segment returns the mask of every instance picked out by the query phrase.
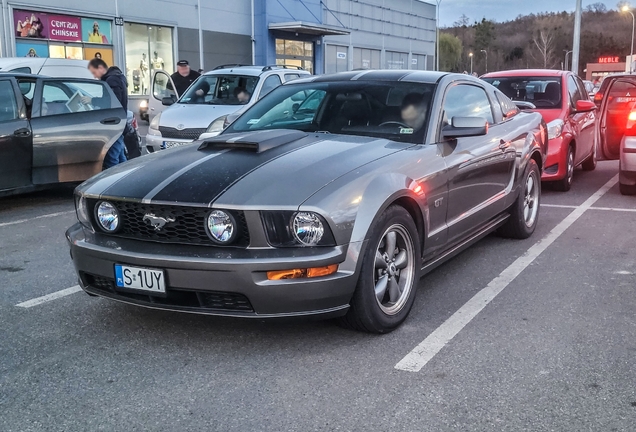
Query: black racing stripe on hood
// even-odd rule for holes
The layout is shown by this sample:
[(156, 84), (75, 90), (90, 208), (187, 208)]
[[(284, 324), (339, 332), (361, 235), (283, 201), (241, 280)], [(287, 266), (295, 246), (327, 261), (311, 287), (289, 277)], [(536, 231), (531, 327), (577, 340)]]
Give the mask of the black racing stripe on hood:
[(180, 176), (151, 198), (152, 201), (171, 202), (182, 202), (202, 204), (208, 204), (212, 202), (232, 185), (254, 170), (279, 157), (305, 147), (316, 144), (324, 140), (323, 136), (311, 135), (299, 140), (273, 148), (264, 152), (259, 153), (241, 149), (235, 149), (227, 151), (197, 166)]
[[(102, 196), (124, 197), (132, 199), (142, 199), (160, 183), (183, 168), (207, 156), (210, 153), (204, 154), (203, 154), (190, 146), (173, 150), (163, 150), (161, 156), (157, 158), (149, 158), (148, 163), (125, 178), (125, 181), (121, 181), (113, 185), (102, 192)], [(140, 158), (140, 162), (145, 158)]]

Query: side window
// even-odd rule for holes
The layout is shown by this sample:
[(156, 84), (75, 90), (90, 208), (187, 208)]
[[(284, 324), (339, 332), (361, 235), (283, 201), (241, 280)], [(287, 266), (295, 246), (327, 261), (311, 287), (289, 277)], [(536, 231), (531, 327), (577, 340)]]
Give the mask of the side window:
[(270, 75), (270, 76), (266, 78), (263, 84), (259, 97), (259, 99), (263, 97), (274, 89), (282, 84), (280, 77), (277, 75)]
[(284, 75), (285, 79), (285, 83), (286, 82), (301, 78), (299, 74), (286, 74)]
[(495, 91), (496, 97), (499, 103), (505, 119), (511, 118), (520, 112), (520, 111), (516, 104), (509, 98), (499, 91)]
[(572, 76), (568, 76), (567, 85), (571, 106), (574, 107), (577, 101), (582, 99), (580, 92), (575, 80)]
[(11, 72), (20, 73), (30, 74), (31, 72), (31, 68), (29, 67), (17, 67), (19, 68), (12, 69)]
[(444, 102), (444, 122), (449, 125), (453, 117), (481, 117), (486, 119), (489, 124), (494, 124), (493, 115), (491, 105), (485, 90), (477, 86), (466, 84), (461, 84), (452, 87), (447, 91)]
[(111, 101), (109, 93), (104, 91), (103, 84), (99, 83), (76, 82), (70, 81), (52, 81), (43, 83), (42, 98), (41, 116), (47, 116), (90, 111), (98, 109), (107, 109), (111, 107)]
[(19, 117), (17, 102), (14, 89), (11, 81), (5, 80), (0, 81), (0, 123), (18, 119)]
[(161, 101), (165, 97), (177, 97), (173, 89), (171, 84), (169, 75), (164, 72), (157, 72), (154, 77), (153, 82), (152, 89), (152, 93), (154, 98)]
[(576, 79), (576, 83), (582, 100), (584, 100), (589, 99), (588, 92), (585, 85), (581, 79), (577, 77)]

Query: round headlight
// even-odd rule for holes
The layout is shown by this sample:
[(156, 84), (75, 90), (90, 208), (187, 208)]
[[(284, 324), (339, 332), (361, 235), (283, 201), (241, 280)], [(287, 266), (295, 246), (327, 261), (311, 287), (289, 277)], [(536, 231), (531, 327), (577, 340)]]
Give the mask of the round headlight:
[(114, 205), (106, 201), (101, 201), (98, 205), (96, 209), (96, 218), (99, 225), (104, 231), (111, 233), (116, 231), (119, 227), (119, 213)]
[(209, 233), (213, 239), (219, 243), (228, 244), (234, 240), (236, 233), (236, 224), (233, 217), (229, 214), (223, 211), (215, 210), (208, 215), (207, 225)]
[(292, 231), (296, 239), (302, 244), (306, 246), (314, 246), (318, 244), (322, 238), (325, 232), (323, 224), (319, 217), (315, 213), (307, 212), (299, 212), (294, 216), (292, 224)]

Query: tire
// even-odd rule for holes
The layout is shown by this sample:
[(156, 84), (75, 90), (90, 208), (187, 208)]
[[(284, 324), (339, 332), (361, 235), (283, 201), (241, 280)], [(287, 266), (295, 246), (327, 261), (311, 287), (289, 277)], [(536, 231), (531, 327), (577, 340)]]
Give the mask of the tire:
[(569, 146), (565, 161), (566, 161), (566, 174), (564, 178), (560, 180), (553, 183), (554, 187), (557, 191), (566, 192), (570, 190), (572, 185), (575, 167), (574, 162), (574, 150), (572, 146)]
[(629, 185), (621, 183), (619, 183), (619, 190), (622, 195), (630, 196), (635, 195), (636, 195), (636, 185)]
[(593, 171), (596, 169), (597, 165), (597, 156), (596, 145), (594, 145), (594, 148), (591, 156), (582, 163), (582, 169), (585, 171)]
[(534, 160), (530, 159), (521, 185), (521, 190), (517, 199), (510, 209), (510, 218), (503, 227), (499, 229), (499, 234), (505, 237), (517, 239), (528, 239), (534, 232), (538, 223), (541, 197), (541, 174), (537, 164)]
[[(354, 330), (379, 334), (391, 332), (402, 324), (409, 314), (414, 302), (421, 268), (421, 250), (419, 236), (415, 223), (409, 213), (402, 206), (392, 205), (372, 225), (368, 234), (368, 246), (364, 254), (359, 279), (347, 314), (339, 320), (341, 325)], [(396, 246), (392, 252), (387, 251), (387, 245), (391, 237)], [(406, 264), (401, 268), (402, 258)]]

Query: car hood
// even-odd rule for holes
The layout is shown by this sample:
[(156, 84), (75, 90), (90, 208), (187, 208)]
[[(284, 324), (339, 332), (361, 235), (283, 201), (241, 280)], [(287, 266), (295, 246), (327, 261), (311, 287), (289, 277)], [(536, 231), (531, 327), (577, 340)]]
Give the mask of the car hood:
[(413, 146), (383, 139), (283, 130), (274, 130), (241, 134), (225, 134), (210, 140), (156, 153), (119, 165), (92, 178), (77, 188), (80, 193), (96, 198), (124, 199), (152, 203), (178, 203), (182, 205), (211, 206), (241, 209), (295, 208), (316, 192), (340, 177), (366, 164)]
[(160, 122), (160, 127), (167, 127), (179, 129), (207, 129), (213, 121), (220, 117), (234, 113), (244, 107), (241, 105), (219, 105), (197, 104), (174, 104), (162, 112)]

